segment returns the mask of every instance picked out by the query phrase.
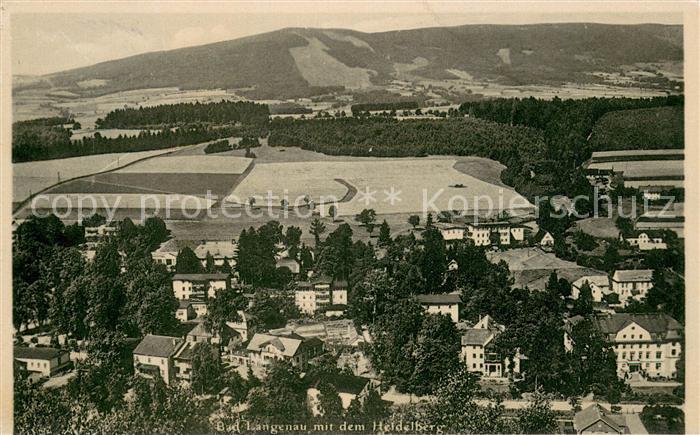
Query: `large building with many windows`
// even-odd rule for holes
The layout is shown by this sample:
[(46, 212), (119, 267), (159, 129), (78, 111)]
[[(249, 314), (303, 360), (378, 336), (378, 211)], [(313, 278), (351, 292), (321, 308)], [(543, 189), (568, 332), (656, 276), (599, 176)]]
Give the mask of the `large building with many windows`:
[[(666, 314), (655, 313), (647, 314), (616, 313), (594, 315), (591, 319), (595, 328), (602, 333), (611, 345), (616, 355), (618, 376), (623, 378), (632, 373), (639, 373), (647, 377), (656, 378), (675, 378), (677, 370), (676, 366), (682, 351), (681, 339), (682, 327), (677, 321)], [(565, 347), (569, 352), (576, 344), (572, 338), (572, 331), (575, 325), (584, 320), (583, 316), (575, 316), (566, 320), (564, 340)]]
[(321, 276), (308, 281), (298, 282), (295, 294), (295, 303), (301, 312), (308, 315), (313, 315), (318, 312), (326, 309), (330, 307), (342, 307), (346, 306), (348, 302), (347, 291), (347, 282), (334, 280), (328, 277)]

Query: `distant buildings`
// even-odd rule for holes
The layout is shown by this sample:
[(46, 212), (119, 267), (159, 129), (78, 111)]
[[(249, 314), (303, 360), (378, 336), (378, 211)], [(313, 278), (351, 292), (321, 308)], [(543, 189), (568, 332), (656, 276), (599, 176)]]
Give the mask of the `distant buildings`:
[(179, 300), (199, 299), (214, 298), (216, 295), (216, 291), (225, 289), (230, 287), (230, 280), (228, 274), (216, 273), (203, 273), (199, 274), (177, 274), (173, 276), (172, 281), (173, 290), (175, 297)]
[[(618, 377), (624, 378), (631, 373), (637, 373), (654, 378), (675, 378), (677, 370), (676, 366), (681, 354), (681, 336), (683, 328), (676, 320), (665, 314), (644, 314), (617, 313), (613, 314), (599, 314), (591, 317), (594, 326), (606, 339), (611, 344), (616, 356)], [(564, 345), (568, 351), (572, 350), (576, 345), (572, 338), (572, 331), (575, 325), (584, 320), (583, 316), (575, 316), (566, 320), (565, 324)]]
[(24, 370), (30, 373), (35, 373), (42, 377), (50, 377), (63, 370), (70, 364), (70, 355), (68, 352), (58, 349), (46, 347), (33, 347), (15, 346), (13, 350), (13, 357), (15, 362), (19, 365), (20, 369)]
[(135, 373), (150, 379), (160, 376), (166, 384), (170, 384), (176, 378), (174, 357), (185, 341), (181, 338), (166, 336), (147, 334), (133, 351), (134, 365), (134, 369)]
[(620, 239), (625, 241), (632, 246), (638, 247), (641, 251), (657, 249), (667, 249), (667, 245), (659, 233), (654, 231), (646, 230), (648, 231), (635, 231), (631, 237), (625, 237), (621, 235)]
[(612, 277), (612, 291), (618, 294), (621, 302), (626, 303), (631, 298), (635, 300), (641, 300), (646, 297), (648, 290), (653, 287), (652, 276), (653, 278), (653, 270), (647, 269), (641, 269), (639, 270), (616, 270)]
[(237, 243), (233, 240), (195, 240), (175, 239), (175, 238), (166, 241), (151, 254), (154, 262), (165, 265), (168, 270), (172, 272), (176, 270), (177, 260), (177, 255), (183, 248), (188, 247), (192, 250), (200, 261), (202, 268), (206, 266), (207, 254), (211, 255), (215, 266), (221, 267), (227, 264), (231, 269), (235, 268), (237, 255)]
[(301, 312), (308, 315), (313, 315), (320, 311), (331, 307), (346, 306), (348, 302), (347, 289), (347, 282), (343, 281), (337, 281), (325, 276), (320, 276), (309, 281), (297, 282), (297, 286), (295, 294), (295, 303)]
[(505, 222), (485, 222), (483, 223), (468, 223), (463, 226), (452, 224), (446, 224), (438, 223), (434, 225), (440, 230), (444, 240), (449, 241), (471, 239), (476, 246), (487, 246), (495, 243), (505, 246), (524, 241), (525, 239), (525, 227)]
[(283, 328), (270, 331), (270, 333), (279, 334), (289, 334), (293, 333), (306, 338), (317, 338), (325, 343), (356, 347), (361, 343), (365, 342), (364, 338), (360, 335), (351, 319), (341, 319), (339, 320), (305, 321), (293, 322), (289, 323)]
[(470, 328), (463, 329), (463, 334), (461, 340), (461, 359), (464, 363), (468, 371), (472, 372), (479, 373), (486, 377), (501, 378), (509, 372), (516, 373), (520, 373), (520, 356), (516, 356), (513, 361), (512, 370), (510, 366), (510, 361), (495, 350), (493, 344), (496, 337), (505, 330), (505, 327), (495, 322), (489, 315), (482, 318), (477, 324)]
[(461, 303), (461, 297), (459, 293), (450, 293), (448, 294), (422, 294), (416, 295), (416, 298), (423, 308), (430, 314), (444, 314), (449, 316), (455, 324), (459, 322), (459, 306)]

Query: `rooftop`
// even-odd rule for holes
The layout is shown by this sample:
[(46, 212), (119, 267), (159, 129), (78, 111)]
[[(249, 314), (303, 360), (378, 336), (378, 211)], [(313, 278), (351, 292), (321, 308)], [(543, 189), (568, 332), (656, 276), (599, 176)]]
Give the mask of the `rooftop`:
[(172, 279), (174, 281), (178, 280), (181, 281), (197, 281), (220, 280), (224, 280), (228, 278), (228, 275), (223, 273), (195, 273), (191, 274), (175, 274)]
[(59, 349), (47, 347), (33, 347), (15, 346), (13, 352), (14, 358), (29, 359), (50, 360), (56, 357), (65, 352)]
[(456, 304), (461, 303), (461, 298), (460, 294), (454, 293), (449, 293), (447, 294), (420, 294), (416, 295), (416, 299), (422, 304), (429, 305)]
[(270, 345), (275, 346), (282, 355), (290, 357), (295, 356), (304, 343), (320, 342), (320, 340), (312, 338), (307, 340), (297, 334), (279, 335), (256, 333), (248, 343), (247, 350), (252, 351), (261, 351), (265, 346)]
[(167, 358), (175, 354), (184, 341), (182, 338), (148, 334), (142, 340), (133, 351), (134, 354)]
[(618, 282), (644, 282), (651, 281), (653, 274), (653, 270), (647, 269), (640, 269), (636, 270), (616, 270), (613, 275), (612, 280)]
[[(633, 323), (638, 325), (649, 333), (654, 340), (675, 339), (679, 338), (683, 328), (676, 320), (666, 314), (657, 313), (645, 314), (623, 313), (608, 313), (606, 314), (599, 314), (592, 317), (593, 323), (600, 332), (607, 335), (611, 339), (620, 331), (629, 325)], [(574, 325), (585, 319), (580, 316), (575, 316), (568, 319), (568, 323)]]
[[(574, 421), (574, 426), (579, 433), (599, 422), (608, 427), (613, 431), (619, 433), (625, 433), (624, 427), (618, 417), (622, 417), (624, 420), (624, 416), (617, 416), (613, 415), (607, 410), (598, 404), (595, 403), (575, 414)], [(610, 432), (610, 430), (606, 430), (602, 428), (599, 432)]]
[(481, 329), (471, 328), (465, 330), (461, 338), (461, 342), (462, 346), (469, 345), (477, 345), (484, 346), (495, 336), (495, 332), (489, 329)]

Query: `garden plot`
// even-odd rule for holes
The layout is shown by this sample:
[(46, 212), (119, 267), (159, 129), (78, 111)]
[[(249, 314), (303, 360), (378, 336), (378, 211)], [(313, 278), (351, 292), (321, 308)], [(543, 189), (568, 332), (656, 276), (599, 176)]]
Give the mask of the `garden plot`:
[(278, 205), (281, 198), (286, 196), (290, 204), (294, 205), (296, 200), (307, 195), (317, 203), (329, 198), (343, 199), (349, 190), (345, 184), (353, 186), (358, 191), (355, 195), (338, 204), (338, 215), (355, 215), (365, 208), (374, 208), (379, 214), (410, 213), (421, 213), (427, 205), (426, 211), (435, 213), (434, 207), (441, 210), (456, 209), (461, 210), (468, 209), (489, 209), (489, 201), (496, 210), (531, 210), (533, 206), (512, 189), (494, 185), (458, 171), (454, 167), (456, 159), (378, 159), (369, 161), (269, 163), (256, 165), (248, 176), (240, 182), (228, 200), (232, 202), (248, 202), (249, 198), (254, 197), (256, 204), (267, 204), (268, 191), (273, 205)]

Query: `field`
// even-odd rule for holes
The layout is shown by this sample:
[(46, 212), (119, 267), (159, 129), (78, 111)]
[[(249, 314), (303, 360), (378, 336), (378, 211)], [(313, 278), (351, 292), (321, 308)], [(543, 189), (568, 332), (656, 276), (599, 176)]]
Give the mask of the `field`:
[[(454, 167), (458, 160), (452, 159), (374, 159), (365, 161), (284, 163), (274, 163), (256, 164), (251, 173), (237, 186), (229, 200), (233, 202), (246, 202), (249, 197), (256, 197), (256, 203), (261, 204), (270, 191), (274, 205), (278, 204), (281, 197), (286, 196), (293, 205), (296, 198), (308, 195), (317, 202), (326, 197), (343, 198), (348, 190), (343, 183), (351, 184), (359, 193), (346, 202), (338, 204), (338, 216), (355, 215), (365, 208), (373, 208), (380, 214), (423, 212), (424, 203), (431, 203), (441, 210), (452, 209), (464, 209), (466, 200), (468, 209), (473, 209), (477, 197), (489, 197), (497, 209), (531, 209), (532, 205), (511, 189), (494, 185), (458, 171)], [(485, 208), (488, 202), (485, 198), (478, 203), (478, 208)], [(391, 191), (399, 193), (392, 202)], [(465, 187), (449, 187), (461, 184)], [(340, 178), (344, 183), (336, 182)]]
[(20, 202), (34, 194), (63, 180), (80, 177), (99, 172), (115, 169), (141, 159), (170, 152), (172, 149), (139, 152), (107, 154), (61, 159), (20, 163), (13, 164), (13, 202)]
[(62, 184), (50, 190), (49, 194), (69, 193), (74, 194), (131, 193), (154, 194), (177, 194), (205, 196), (209, 190), (213, 196), (222, 197), (230, 191), (251, 163), (251, 159), (237, 157), (203, 156), (177, 156), (169, 155), (142, 161), (116, 171), (99, 174)]
[(623, 177), (646, 177), (669, 176), (682, 176), (684, 173), (684, 160), (645, 160), (643, 161), (622, 161), (598, 163), (593, 163), (588, 166), (589, 169), (611, 169), (615, 171), (623, 171)]
[(619, 234), (619, 231), (616, 226), (613, 219), (605, 217), (599, 217), (597, 218), (589, 218), (580, 220), (575, 223), (576, 227), (585, 233), (597, 238), (617, 238)]

